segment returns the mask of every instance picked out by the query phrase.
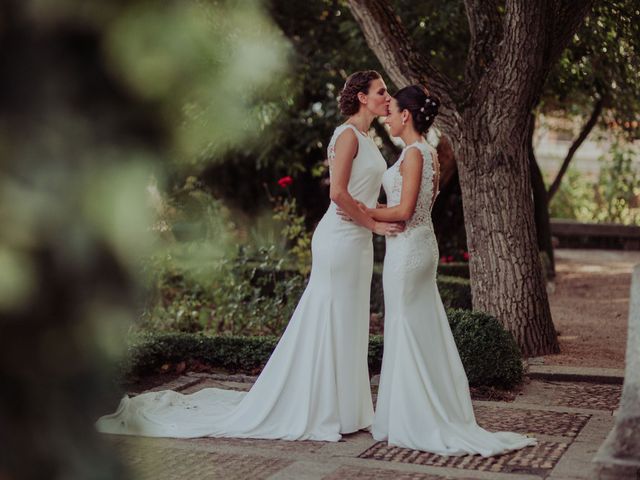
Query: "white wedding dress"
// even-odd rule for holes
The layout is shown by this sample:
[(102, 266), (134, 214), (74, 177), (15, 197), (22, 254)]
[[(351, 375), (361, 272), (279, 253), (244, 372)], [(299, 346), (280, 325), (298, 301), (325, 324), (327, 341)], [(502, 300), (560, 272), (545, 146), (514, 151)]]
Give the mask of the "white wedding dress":
[(423, 169), (421, 185), (415, 212), (406, 225), (405, 231), (394, 237), (387, 237), (383, 276), (385, 315), (383, 360), (374, 423), (372, 430), (374, 438), (393, 445), (445, 455), (479, 454), (489, 456), (535, 444), (535, 439), (511, 432), (490, 433), (476, 424), (468, 383), (436, 284), (436, 271), (439, 255), (431, 217), (431, 209), (437, 193), (437, 178), (434, 172), (435, 151), (425, 143), (417, 142), (403, 149), (398, 161), (384, 173), (383, 182), (389, 207), (400, 204), (402, 177), (399, 169), (407, 149), (416, 148), (422, 153)]
[[(210, 388), (188, 395), (170, 391), (145, 393), (132, 398), (125, 396), (114, 414), (101, 417), (96, 424), (98, 430), (107, 433), (162, 437), (231, 437), (272, 439), (338, 441), (343, 433), (349, 433), (370, 427), (374, 418), (367, 363), (369, 326), (369, 301), (373, 259), (372, 235), (369, 230), (341, 219), (333, 202), (315, 230), (312, 241), (312, 269), (309, 282), (285, 331), (262, 372), (249, 392), (242, 392)], [(340, 125), (335, 131), (328, 148), (330, 166), (335, 154), (334, 148), (337, 137), (348, 128), (352, 128), (358, 138), (358, 152), (353, 162), (348, 188), (353, 197), (371, 207), (375, 206), (386, 164), (373, 140), (350, 125)]]

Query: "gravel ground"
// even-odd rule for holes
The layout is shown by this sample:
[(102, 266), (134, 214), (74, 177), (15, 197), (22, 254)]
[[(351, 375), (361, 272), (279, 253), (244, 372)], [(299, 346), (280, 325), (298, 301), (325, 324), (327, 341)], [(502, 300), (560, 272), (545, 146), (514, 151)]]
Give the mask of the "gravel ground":
[(550, 365), (560, 365), (611, 368), (624, 368), (631, 274), (634, 265), (640, 264), (640, 251), (631, 251), (556, 249), (556, 266), (557, 276), (551, 288), (550, 303), (554, 323), (558, 331), (562, 354), (544, 356), (544, 363)]

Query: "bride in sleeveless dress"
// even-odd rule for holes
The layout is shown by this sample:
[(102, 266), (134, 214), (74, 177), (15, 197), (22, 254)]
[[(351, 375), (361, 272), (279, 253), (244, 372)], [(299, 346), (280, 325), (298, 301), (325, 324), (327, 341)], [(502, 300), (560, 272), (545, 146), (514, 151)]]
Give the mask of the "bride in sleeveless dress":
[[(372, 231), (381, 235), (393, 235), (403, 230), (399, 223), (375, 221), (359, 209), (356, 200), (370, 207), (375, 207), (386, 164), (374, 142), (367, 133), (374, 118), (387, 113), (390, 97), (381, 76), (375, 71), (355, 72), (348, 78), (340, 98), (340, 109), (348, 118), (346, 123), (336, 128), (328, 147), (331, 183), (330, 190), (331, 204), (315, 230), (312, 241), (312, 268), (308, 284), (286, 329), (262, 372), (249, 392), (210, 388), (188, 395), (170, 391), (145, 393), (132, 398), (125, 396), (114, 414), (101, 417), (96, 424), (98, 430), (106, 433), (185, 438), (206, 436), (273, 439), (338, 441), (342, 435), (370, 427), (374, 418), (367, 364), (369, 321), (369, 299), (373, 260)], [(354, 222), (345, 222), (337, 213), (337, 205), (354, 218)]]
[(438, 100), (427, 95), (421, 86), (414, 85), (402, 89), (392, 98), (387, 123), (393, 136), (402, 138), (406, 146), (397, 161), (383, 174), (383, 186), (387, 196), (387, 208), (362, 207), (373, 219), (381, 221), (406, 221), (406, 230), (397, 236), (387, 238), (383, 275), (385, 313), (383, 361), (372, 433), (375, 439), (394, 445), (444, 455), (478, 454), (490, 456), (536, 444), (535, 439), (511, 432), (488, 432), (476, 424), (467, 380), (436, 284), (436, 271), (439, 255), (431, 217), (431, 210), (438, 191), (440, 171), (435, 150), (427, 144), (423, 136), (434, 121), (439, 105)]

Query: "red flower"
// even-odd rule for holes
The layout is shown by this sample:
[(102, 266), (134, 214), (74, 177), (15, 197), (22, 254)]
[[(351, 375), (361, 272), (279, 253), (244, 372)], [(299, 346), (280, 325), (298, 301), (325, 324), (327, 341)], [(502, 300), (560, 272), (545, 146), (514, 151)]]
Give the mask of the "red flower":
[(440, 262), (443, 263), (447, 263), (447, 258), (446, 256), (442, 256), (440, 259)]
[(463, 259), (468, 262), (470, 257), (468, 252), (464, 252), (463, 255)]
[(447, 262), (452, 262), (454, 261), (454, 257), (450, 255), (450, 256), (447, 257)]
[(285, 188), (292, 184), (293, 182), (293, 180), (291, 176), (287, 176), (283, 177), (278, 180), (278, 184), (282, 187)]

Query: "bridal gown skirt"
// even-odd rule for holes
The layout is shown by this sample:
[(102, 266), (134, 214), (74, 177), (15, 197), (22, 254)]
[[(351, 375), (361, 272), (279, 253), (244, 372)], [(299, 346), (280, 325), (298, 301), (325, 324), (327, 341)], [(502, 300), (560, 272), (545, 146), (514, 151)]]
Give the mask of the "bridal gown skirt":
[(367, 364), (370, 284), (373, 260), (371, 233), (362, 227), (340, 220), (333, 205), (317, 227), (312, 240), (312, 270), (307, 287), (284, 333), (258, 379), (248, 393), (210, 388), (188, 395), (170, 391), (145, 393), (132, 398), (125, 396), (114, 414), (101, 417), (96, 424), (98, 430), (106, 433), (185, 438), (206, 436), (273, 439), (338, 441), (343, 433), (349, 433), (369, 427), (374, 419)]
[(535, 444), (535, 439), (511, 432), (491, 433), (478, 426), (473, 411), (468, 383), (436, 284), (436, 271), (438, 256), (437, 245), (432, 228), (420, 227), (395, 237), (388, 237), (383, 276), (385, 307), (384, 348), (382, 368), (374, 424), (372, 430), (374, 438), (380, 441), (387, 440), (389, 444), (445, 455), (479, 454), (489, 456)]

